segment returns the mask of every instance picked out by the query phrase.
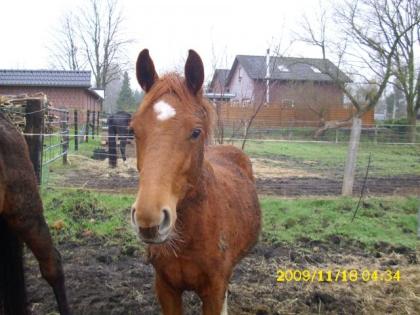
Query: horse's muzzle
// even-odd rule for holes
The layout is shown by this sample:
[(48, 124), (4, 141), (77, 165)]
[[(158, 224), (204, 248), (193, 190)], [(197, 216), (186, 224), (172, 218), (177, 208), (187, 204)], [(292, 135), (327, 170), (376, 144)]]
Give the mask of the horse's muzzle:
[(170, 215), (168, 209), (163, 209), (163, 218), (160, 224), (155, 226), (149, 227), (140, 227), (137, 223), (135, 219), (135, 213), (136, 209), (132, 208), (131, 219), (134, 227), (140, 239), (145, 242), (151, 244), (158, 244), (163, 243), (167, 240), (171, 230), (170, 225)]

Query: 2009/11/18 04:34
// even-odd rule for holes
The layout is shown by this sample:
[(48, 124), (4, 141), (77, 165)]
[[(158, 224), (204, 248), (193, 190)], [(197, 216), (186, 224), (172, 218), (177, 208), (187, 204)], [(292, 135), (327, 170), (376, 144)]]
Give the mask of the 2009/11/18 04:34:
[(365, 269), (361, 271), (356, 269), (344, 270), (316, 270), (318, 269), (310, 270), (306, 269), (302, 270), (296, 269), (286, 269), (288, 270), (278, 269), (277, 274), (277, 282), (289, 282), (293, 281), (298, 282), (349, 282), (363, 281), (365, 282), (372, 281), (395, 282), (400, 281), (400, 270), (371, 270)]

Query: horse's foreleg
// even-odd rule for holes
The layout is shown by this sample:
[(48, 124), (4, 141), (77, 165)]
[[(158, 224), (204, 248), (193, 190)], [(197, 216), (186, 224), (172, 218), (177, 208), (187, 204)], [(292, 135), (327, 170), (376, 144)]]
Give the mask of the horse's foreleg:
[(123, 161), (126, 161), (126, 153), (125, 155), (126, 149), (127, 140), (126, 136), (123, 136), (125, 137), (120, 140), (120, 149)]
[(43, 277), (50, 285), (53, 289), (57, 302), (60, 314), (65, 315), (70, 314), (66, 296), (64, 274), (62, 269), (61, 258), (60, 254), (53, 245), (48, 227), (42, 214), (37, 213), (33, 213), (26, 216), (18, 218), (17, 220), (12, 220), (15, 229), (23, 240), (33, 253), (39, 263), (40, 270)]
[(182, 315), (182, 293), (172, 288), (163, 280), (157, 275), (156, 276), (155, 285), (156, 293), (162, 309), (162, 313), (165, 315)]
[(110, 125), (108, 132), (108, 144), (109, 148), (108, 149), (109, 165), (112, 167), (116, 167), (117, 165), (117, 146), (116, 141), (117, 143), (115, 128), (111, 126)]
[(227, 285), (220, 281), (221, 283), (210, 284), (206, 290), (206, 294), (201, 294), (200, 297), (203, 303), (202, 310), (203, 308), (203, 315), (227, 315)]

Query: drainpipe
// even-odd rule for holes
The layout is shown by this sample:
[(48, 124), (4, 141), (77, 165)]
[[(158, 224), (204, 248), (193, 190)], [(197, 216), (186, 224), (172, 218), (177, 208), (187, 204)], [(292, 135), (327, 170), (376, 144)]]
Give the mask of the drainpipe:
[(270, 95), (270, 88), (269, 84), (270, 72), (270, 66), (269, 62), (270, 58), (270, 49), (267, 49), (266, 60), (266, 103), (269, 103)]

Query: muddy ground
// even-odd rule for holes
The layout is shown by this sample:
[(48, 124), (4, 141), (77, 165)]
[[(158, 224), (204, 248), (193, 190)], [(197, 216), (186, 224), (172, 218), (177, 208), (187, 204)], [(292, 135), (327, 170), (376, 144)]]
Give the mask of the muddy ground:
[[(336, 236), (323, 243), (303, 239), (293, 246), (281, 244), (271, 245), (261, 241), (243, 261), (235, 269), (229, 288), (229, 314), (247, 315), (252, 314), (383, 314), (420, 314), (420, 306), (418, 302), (420, 291), (418, 253), (404, 247), (392, 248), (385, 244), (378, 244), (373, 251), (368, 251), (356, 244), (345, 243), (340, 237)], [(108, 246), (99, 239), (89, 238), (82, 240), (80, 244), (66, 243), (58, 246), (63, 256), (69, 299), (74, 314), (98, 315), (115, 314), (159, 314), (159, 306), (153, 292), (153, 270), (151, 265), (147, 263), (143, 251), (136, 247)], [(401, 270), (401, 280), (387, 283), (383, 281), (357, 282), (294, 282), (280, 283), (276, 281), (276, 271), (280, 269), (308, 269), (312, 270), (345, 269), (393, 270)], [(40, 276), (34, 259), (28, 253), (27, 258), (27, 277), (30, 308), (33, 315), (55, 313), (56, 307), (51, 290)], [(185, 314), (200, 314), (200, 302), (193, 294), (189, 293), (184, 295)]]
[[(332, 236), (328, 242), (319, 242), (302, 239), (294, 245), (271, 244), (263, 239), (236, 268), (229, 285), (229, 315), (309, 314), (420, 314), (420, 278), (419, 253), (404, 247), (395, 248), (380, 243), (373, 249), (368, 250), (359, 244), (349, 243), (337, 236)], [(110, 245), (101, 239), (90, 237), (82, 237), (78, 243), (69, 242), (57, 245), (63, 257), (70, 303), (74, 314), (98, 315), (115, 314), (160, 314), (159, 307), (153, 291), (153, 268), (147, 262), (142, 248), (116, 244)], [(81, 156), (69, 156), (70, 167), (53, 169), (49, 175), (47, 186), (81, 188), (117, 192), (135, 193), (139, 181), (134, 158), (129, 158), (126, 164), (119, 162), (117, 169), (109, 169), (107, 161), (97, 161)], [(341, 180), (334, 176), (329, 178), (308, 170), (273, 166), (275, 162), (253, 159), (259, 194), (287, 196), (310, 195), (340, 195)], [(384, 271), (388, 269), (400, 270), (401, 281), (337, 282), (276, 282), (276, 273), (278, 269), (320, 270), (355, 269), (360, 272), (365, 269)], [(50, 288), (40, 276), (35, 260), (27, 253), (27, 274), (30, 308), (34, 315), (47, 314), (56, 311), (56, 305)], [(369, 178), (367, 182), (367, 194), (399, 194), (420, 192), (420, 176), (411, 175), (401, 177)], [(200, 314), (200, 302), (193, 294), (187, 293), (184, 297), (186, 314)], [(363, 184), (363, 178), (357, 178), (355, 191), (357, 195)]]

